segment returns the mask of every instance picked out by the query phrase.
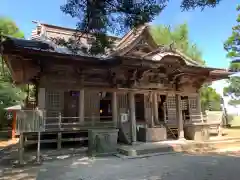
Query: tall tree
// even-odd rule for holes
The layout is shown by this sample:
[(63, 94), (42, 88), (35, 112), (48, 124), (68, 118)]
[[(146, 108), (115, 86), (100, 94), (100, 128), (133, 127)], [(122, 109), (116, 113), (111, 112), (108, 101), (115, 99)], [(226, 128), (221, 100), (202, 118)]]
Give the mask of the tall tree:
[(191, 42), (189, 36), (189, 32), (188, 25), (185, 23), (172, 28), (169, 26), (160, 25), (154, 26), (153, 27), (151, 30), (154, 40), (160, 45), (169, 45), (173, 43), (173, 42), (177, 49), (181, 50), (182, 52), (191, 58), (200, 63), (203, 64), (205, 63), (202, 57), (202, 53), (199, 49), (196, 44)]
[[(0, 129), (6, 122), (4, 116), (5, 111), (4, 110), (5, 107), (15, 105), (20, 103), (25, 97), (25, 95), (22, 89), (15, 87), (12, 83), (11, 75), (10, 74), (8, 70), (8, 69), (4, 63), (3, 59), (1, 57), (1, 53), (0, 56), (0, 64), (1, 68), (0, 75)], [(24, 36), (23, 34), (12, 20), (8, 18), (2, 17), (0, 17), (0, 35), (6, 35), (15, 37), (19, 38), (23, 38)]]
[[(202, 53), (199, 49), (196, 44), (192, 42), (189, 38), (189, 32), (187, 24), (181, 24), (173, 28), (169, 28), (171, 27), (161, 25), (155, 26), (151, 29), (152, 34), (155, 41), (160, 45), (169, 45), (174, 42), (175, 46), (181, 51), (192, 59), (202, 64), (206, 64), (205, 63), (202, 57)], [(201, 99), (202, 109), (205, 110), (221, 110), (221, 97), (213, 88), (206, 85), (204, 85), (201, 89), (200, 94), (201, 92)]]
[[(240, 60), (239, 62), (240, 56), (240, 13), (239, 13), (237, 19), (237, 25), (232, 28), (232, 33), (230, 37), (228, 38), (224, 44), (224, 47), (227, 52), (227, 57), (232, 59), (233, 60), (231, 64), (230, 62), (230, 66), (229, 69), (233, 71), (240, 71)], [(228, 86), (224, 88), (224, 95), (232, 97), (231, 98), (231, 100), (229, 102), (230, 105), (240, 105), (240, 77), (234, 76), (235, 77), (230, 77), (230, 79), (228, 81), (229, 85)], [(240, 4), (236, 9), (237, 11), (240, 12)]]
[[(145, 23), (151, 22), (168, 4), (169, 0), (67, 0), (65, 5), (61, 6), (61, 10), (74, 18), (79, 19), (76, 27), (78, 31), (79, 30), (86, 32), (91, 33), (95, 35), (95, 40), (90, 49), (89, 53), (93, 53), (96, 54), (104, 52), (105, 48), (111, 46), (111, 42), (109, 40), (106, 35), (107, 31), (113, 34), (119, 34), (127, 31)], [(206, 7), (214, 7), (222, 0), (182, 0), (181, 5), (181, 9), (184, 10), (194, 9), (198, 7), (202, 9)], [(71, 47), (71, 44), (75, 44), (72, 39), (68, 42), (64, 42), (61, 40), (57, 40), (57, 43), (67, 45), (67, 47)], [(77, 37), (77, 42), (79, 39)]]

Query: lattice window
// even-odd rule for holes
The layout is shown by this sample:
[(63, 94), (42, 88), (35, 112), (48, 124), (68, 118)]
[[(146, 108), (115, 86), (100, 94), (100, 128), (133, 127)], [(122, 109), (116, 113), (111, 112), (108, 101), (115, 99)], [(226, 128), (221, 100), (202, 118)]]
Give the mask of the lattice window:
[(189, 108), (187, 106), (188, 104), (186, 99), (182, 99), (184, 100), (181, 100), (181, 109), (183, 110), (187, 110)]
[(197, 100), (195, 99), (189, 99), (190, 109), (195, 110), (197, 109)]
[(167, 108), (170, 109), (175, 109), (176, 107), (176, 105), (175, 96), (169, 96), (167, 99)]
[(51, 108), (52, 109), (60, 109), (61, 105), (61, 102), (60, 97), (61, 99), (60, 94), (60, 92), (56, 91), (48, 91), (47, 94), (47, 98), (46, 96), (47, 102), (47, 107)]
[(61, 95), (62, 95), (60, 91), (56, 91), (50, 90), (51, 91), (46, 91), (46, 100), (47, 116), (50, 117), (54, 117), (58, 116), (59, 112), (61, 112), (62, 106)]

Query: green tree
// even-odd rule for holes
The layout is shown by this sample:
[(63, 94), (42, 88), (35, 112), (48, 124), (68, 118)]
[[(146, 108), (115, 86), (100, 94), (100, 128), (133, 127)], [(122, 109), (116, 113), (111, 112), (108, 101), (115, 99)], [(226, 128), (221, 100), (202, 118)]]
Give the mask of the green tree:
[[(240, 56), (240, 14), (238, 14), (237, 20), (237, 25), (232, 28), (232, 33), (230, 37), (228, 38), (224, 44), (224, 47), (227, 52), (227, 57), (232, 59), (233, 60), (232, 63), (230, 63), (229, 69), (233, 71), (240, 71), (240, 60), (239, 62)], [(230, 105), (235, 105), (233, 106), (240, 104), (240, 77), (234, 76), (228, 80), (229, 85), (228, 86), (224, 88), (224, 95), (226, 96), (230, 96), (231, 98), (231, 100), (229, 102)], [(236, 9), (239, 12), (240, 12), (240, 5), (238, 5)]]
[[(136, 27), (145, 23), (151, 22), (168, 4), (169, 0), (106, 0), (67, 0), (66, 4), (62, 5), (61, 10), (65, 13), (78, 20), (76, 27), (76, 29), (86, 32), (91, 33), (95, 35), (95, 39), (89, 52), (96, 54), (104, 52), (106, 47), (110, 47), (112, 43), (107, 37), (106, 33), (109, 32), (113, 34), (120, 34), (125, 32)], [(194, 9), (198, 7), (202, 9), (206, 7), (214, 7), (222, 0), (182, 0), (181, 5), (181, 10), (187, 10)], [(70, 48), (72, 43), (73, 44), (72, 48), (76, 46), (72, 39), (67, 43), (61, 40), (56, 42), (63, 44)]]
[[(161, 25), (155, 26), (152, 27), (151, 32), (154, 39), (159, 45), (169, 45), (174, 42), (174, 45), (181, 51), (192, 59), (200, 63), (201, 64), (205, 64), (205, 63), (202, 57), (202, 53), (199, 49), (196, 44), (190, 41), (189, 36), (189, 32), (187, 24), (181, 24), (173, 28), (169, 28), (171, 27)], [(201, 92), (201, 99), (202, 109), (205, 110), (221, 110), (221, 97), (213, 88), (206, 85), (204, 85), (201, 89), (200, 94)]]
[(160, 25), (154, 26), (151, 28), (151, 32), (155, 41), (160, 45), (169, 45), (173, 43), (174, 43), (175, 47), (180, 50), (185, 54), (194, 60), (202, 64), (204, 64), (205, 63), (202, 57), (202, 53), (199, 49), (196, 44), (191, 42), (189, 38), (189, 33), (188, 26), (185, 22), (184, 24), (181, 24), (173, 28), (171, 28), (168, 26)]
[[(0, 75), (0, 128), (6, 124), (6, 119), (4, 115), (5, 113), (4, 108), (10, 106), (15, 105), (21, 103), (24, 98), (25, 98), (25, 94), (22, 90), (21, 88), (18, 88), (13, 85), (12, 82), (11, 76), (3, 60), (0, 55), (0, 64), (1, 68)], [(0, 34), (6, 36), (11, 36), (19, 38), (23, 38), (24, 36), (23, 34), (12, 20), (8, 18), (2, 17), (0, 17)]]
[(205, 110), (220, 111), (221, 109), (221, 97), (212, 87), (204, 86), (201, 89), (200, 94), (201, 92), (201, 102), (203, 112)]

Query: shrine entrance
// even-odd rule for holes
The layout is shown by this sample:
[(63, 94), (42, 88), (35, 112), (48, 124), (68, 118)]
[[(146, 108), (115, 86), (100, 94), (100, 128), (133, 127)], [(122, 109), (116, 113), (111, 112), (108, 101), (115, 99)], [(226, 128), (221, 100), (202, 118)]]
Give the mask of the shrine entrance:
[(190, 121), (190, 117), (189, 104), (188, 96), (181, 96), (181, 103), (182, 101), (181, 105), (182, 111), (183, 121), (188, 122), (186, 121)]
[(68, 123), (66, 122), (70, 123), (68, 122), (73, 122), (77, 119), (79, 110), (79, 91), (65, 91), (64, 94), (64, 117), (63, 122)]
[(160, 123), (161, 123), (165, 122), (165, 118), (167, 117), (165, 117), (166, 111), (166, 107), (165, 109), (166, 105), (166, 95), (159, 95), (158, 98), (158, 112), (159, 118), (158, 118)]
[(144, 100), (144, 94), (135, 94), (135, 100), (136, 116), (136, 122), (139, 123), (144, 123), (145, 121), (145, 115)]
[(111, 93), (105, 92), (103, 93), (101, 93), (100, 106), (100, 121), (112, 121), (112, 107), (111, 102), (112, 98)]

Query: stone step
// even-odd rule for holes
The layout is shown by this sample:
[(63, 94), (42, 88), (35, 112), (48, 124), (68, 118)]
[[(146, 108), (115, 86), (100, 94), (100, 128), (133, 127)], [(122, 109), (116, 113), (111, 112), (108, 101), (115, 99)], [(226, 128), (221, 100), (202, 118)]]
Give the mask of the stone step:
[(230, 140), (218, 141), (212, 141), (198, 142), (182, 140), (172, 141), (159, 143), (137, 143), (133, 145), (120, 145), (117, 150), (118, 150), (119, 154), (118, 156), (124, 157), (127, 156), (131, 158), (138, 157), (147, 156), (151, 156), (155, 154), (163, 154), (183, 152), (188, 153), (197, 152), (201, 153), (206, 152), (204, 153), (211, 152), (216, 152), (220, 150), (220, 149), (233, 148), (240, 147), (240, 139), (228, 139)]
[(137, 145), (129, 146), (121, 146), (117, 149), (120, 154), (127, 156), (132, 156), (132, 157), (136, 156), (140, 156), (149, 154), (160, 153), (165, 153), (174, 152), (174, 150), (172, 146), (168, 145), (157, 145), (157, 146), (146, 143), (146, 145), (142, 145), (138, 146)]

